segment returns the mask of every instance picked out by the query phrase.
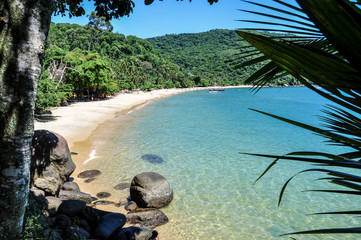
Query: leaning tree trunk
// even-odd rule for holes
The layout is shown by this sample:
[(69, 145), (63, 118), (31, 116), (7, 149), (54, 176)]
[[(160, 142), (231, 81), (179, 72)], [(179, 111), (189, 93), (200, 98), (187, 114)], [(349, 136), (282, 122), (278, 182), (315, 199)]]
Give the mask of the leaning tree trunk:
[(34, 130), (34, 108), (38, 81), (41, 71), (41, 60), (44, 50), (44, 46), (50, 23), (53, 1), (49, 0), (0, 0), (0, 7), (0, 210), (0, 239), (19, 239), (22, 231), (23, 218), (27, 202), (29, 182), (30, 146)]

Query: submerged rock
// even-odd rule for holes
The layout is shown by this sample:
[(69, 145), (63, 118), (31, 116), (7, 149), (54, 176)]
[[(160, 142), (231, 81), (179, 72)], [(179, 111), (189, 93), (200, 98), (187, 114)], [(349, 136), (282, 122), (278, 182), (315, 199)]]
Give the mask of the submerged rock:
[(161, 211), (157, 209), (151, 208), (139, 208), (135, 210), (128, 213), (127, 212), (126, 219), (127, 217), (127, 222), (131, 224), (137, 224), (137, 226), (153, 229), (158, 226), (164, 225), (165, 224), (169, 221), (167, 216)]
[(126, 189), (130, 187), (130, 183), (121, 183), (117, 185), (113, 188), (117, 190), (122, 190)]
[(88, 170), (84, 171), (80, 173), (79, 173), (77, 177), (80, 178), (94, 178), (100, 175), (102, 173), (98, 170)]
[(107, 192), (100, 192), (96, 194), (96, 197), (101, 198), (99, 199), (106, 198), (107, 198), (111, 196), (111, 194)]
[(153, 154), (145, 154), (141, 156), (142, 159), (152, 163), (162, 163), (163, 161), (163, 160), (160, 156)]

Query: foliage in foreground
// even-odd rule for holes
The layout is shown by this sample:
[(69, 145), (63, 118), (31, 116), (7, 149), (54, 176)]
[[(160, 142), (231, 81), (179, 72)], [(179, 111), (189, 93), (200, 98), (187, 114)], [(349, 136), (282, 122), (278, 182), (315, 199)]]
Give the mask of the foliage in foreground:
[[(361, 62), (361, 20), (360, 1), (336, 0), (297, 0), (297, 4), (292, 5), (283, 1), (274, 0), (281, 8), (274, 8), (260, 1), (251, 1), (243, 0), (245, 3), (269, 10), (274, 13), (269, 13), (242, 10), (259, 16), (268, 17), (272, 21), (262, 21), (244, 20), (244, 21), (280, 28), (267, 31), (273, 31), (298, 34), (292, 38), (270, 37), (249, 32), (250, 29), (244, 29), (236, 32), (250, 44), (243, 56), (256, 56), (255, 60), (243, 64), (248, 65), (263, 63), (263, 67), (252, 74), (246, 82), (254, 82), (257, 87), (261, 87), (273, 79), (290, 74), (310, 89), (333, 102), (332, 106), (328, 105), (324, 111), (327, 117), (320, 118), (326, 128), (318, 128), (297, 122), (257, 110), (256, 111), (311, 131), (326, 138), (326, 142), (337, 147), (342, 147), (343, 153), (337, 155), (324, 152), (295, 152), (282, 156), (278, 156), (259, 154), (250, 154), (252, 155), (276, 159), (265, 171), (259, 179), (280, 160), (298, 161), (316, 164), (315, 168), (306, 169), (295, 175), (307, 172), (317, 172), (329, 176), (319, 179), (344, 188), (340, 190), (331, 187), (327, 190), (312, 190), (320, 192), (335, 193), (335, 199), (340, 194), (361, 196), (361, 175), (349, 174), (348, 170), (355, 169), (361, 169), (361, 74), (360, 70)], [(361, 227), (324, 229), (297, 232), (291, 234), (350, 233), (361, 233)], [(329, 212), (317, 214), (360, 215), (361, 211), (357, 208), (342, 212)], [(284, 184), (279, 199), (280, 204), (286, 188), (293, 176)], [(344, 171), (334, 170), (333, 166), (344, 168)], [(252, 30), (264, 31), (264, 28), (254, 28)]]

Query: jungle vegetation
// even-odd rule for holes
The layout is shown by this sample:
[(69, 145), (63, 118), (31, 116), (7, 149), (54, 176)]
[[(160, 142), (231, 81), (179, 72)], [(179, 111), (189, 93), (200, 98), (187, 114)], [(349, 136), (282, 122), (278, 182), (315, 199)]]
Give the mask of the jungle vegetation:
[[(257, 63), (240, 68), (237, 67), (240, 61), (238, 57), (240, 51), (246, 44), (235, 31), (224, 29), (218, 29), (200, 33), (171, 34), (163, 36), (147, 39), (153, 46), (157, 50), (167, 59), (175, 63), (180, 66), (184, 73), (197, 79), (197, 85), (204, 86), (208, 86), (216, 84), (225, 86), (245, 84), (245, 80), (262, 65)], [(296, 79), (289, 77), (275, 79), (266, 84), (271, 85), (284, 86), (291, 85), (295, 85), (300, 84)], [(251, 56), (245, 56), (240, 60), (243, 62), (254, 58)], [(262, 34), (270, 34), (266, 32)]]
[[(214, 30), (202, 33), (191, 34), (168, 35), (161, 37), (146, 39), (141, 39), (134, 36), (126, 37), (122, 34), (112, 32), (113, 26), (102, 17), (97, 17), (93, 11), (89, 16), (89, 22), (85, 27), (76, 24), (52, 23), (51, 22), (42, 74), (40, 78), (36, 105), (36, 109), (46, 109), (50, 107), (59, 105), (71, 96), (79, 98), (92, 96), (97, 97), (115, 93), (121, 90), (131, 90), (135, 89), (146, 90), (165, 88), (185, 88), (197, 86), (203, 87), (217, 85), (227, 86), (244, 84), (244, 80), (262, 65), (256, 64), (247, 66), (243, 68), (237, 68), (239, 49), (245, 44), (235, 32), (230, 30)], [(294, 78), (282, 77), (267, 84), (280, 86), (300, 84)], [(242, 61), (252, 60), (252, 56), (247, 56)]]
[(161, 56), (161, 54), (153, 50), (152, 46), (148, 41), (132, 36), (125, 37), (123, 34), (117, 34), (110, 31), (112, 27), (108, 25), (106, 28), (91, 24), (84, 26), (73, 24), (57, 24), (51, 23), (50, 29), (42, 74), (39, 83), (37, 108), (47, 108), (52, 106), (59, 105), (61, 101), (67, 99), (72, 94), (78, 97), (89, 96), (99, 96), (119, 92), (119, 90), (128, 90), (135, 89), (148, 90), (160, 88), (187, 87), (194, 86), (194, 82), (185, 76), (178, 66)]

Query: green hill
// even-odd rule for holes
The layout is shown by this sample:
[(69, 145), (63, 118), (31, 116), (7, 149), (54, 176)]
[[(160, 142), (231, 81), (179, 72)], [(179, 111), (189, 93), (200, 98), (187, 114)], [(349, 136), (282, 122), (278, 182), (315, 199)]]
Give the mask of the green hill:
[[(37, 109), (46, 108), (58, 105), (72, 96), (92, 96), (96, 97), (114, 93), (124, 89), (136, 89), (149, 90), (159, 88), (163, 88), (223, 85), (236, 85), (243, 84), (244, 80), (259, 66), (254, 66), (238, 69), (233, 66), (244, 60), (239, 58), (242, 46), (246, 43), (233, 31), (219, 29), (201, 33), (191, 34), (166, 35), (161, 37), (142, 39), (132, 36), (125, 37), (123, 34), (113, 33), (110, 23), (99, 25), (94, 22), (85, 26), (74, 24), (51, 24), (46, 49), (43, 70), (39, 83), (38, 92)], [(290, 83), (290, 79), (280, 79), (276, 84)], [(95, 20), (103, 21), (95, 16)]]
[(240, 53), (240, 47), (244, 44), (239, 36), (235, 32), (230, 30), (219, 29), (201, 33), (189, 34), (168, 35), (146, 39), (153, 44), (153, 48), (157, 50), (167, 59), (177, 64), (187, 76), (199, 77), (201, 82), (205, 85), (213, 85), (215, 81), (219, 84), (226, 85), (234, 85), (243, 83), (243, 79), (248, 75), (246, 70), (242, 69), (234, 69), (234, 65), (231, 64), (231, 61), (236, 58), (236, 54)]

